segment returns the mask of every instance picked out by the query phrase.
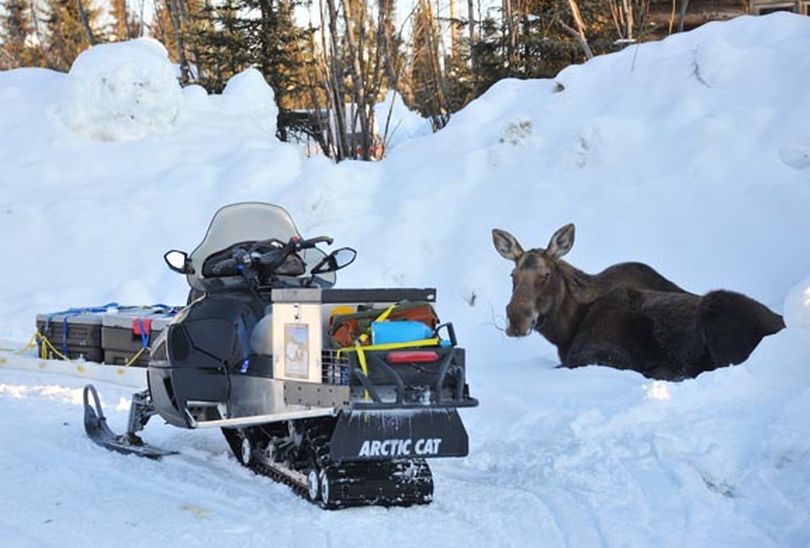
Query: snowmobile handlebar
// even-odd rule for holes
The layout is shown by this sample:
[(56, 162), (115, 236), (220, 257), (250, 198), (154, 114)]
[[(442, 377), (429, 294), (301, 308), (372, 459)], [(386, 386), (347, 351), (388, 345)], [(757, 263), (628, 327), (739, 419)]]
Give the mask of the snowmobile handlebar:
[(298, 244), (298, 249), (302, 249), (314, 247), (316, 244), (324, 243), (328, 245), (332, 245), (334, 239), (328, 236), (319, 236), (317, 237), (299, 241), (301, 242)]
[(241, 249), (236, 249), (231, 258), (224, 259), (218, 262), (211, 267), (211, 271), (213, 275), (219, 277), (230, 276), (234, 276), (240, 273), (245, 267), (250, 265), (252, 261), (250, 254)]
[(222, 260), (211, 267), (212, 274), (217, 277), (234, 276), (242, 274), (251, 269), (260, 266), (268, 270), (272, 271), (281, 266), (290, 254), (304, 249), (313, 248), (318, 244), (325, 243), (330, 246), (333, 242), (333, 238), (326, 236), (320, 236), (304, 240), (296, 237), (291, 238), (289, 242), (279, 246), (277, 241), (274, 248), (267, 252), (261, 253), (256, 249), (264, 242), (256, 242), (249, 252), (239, 248), (234, 250), (232, 257)]

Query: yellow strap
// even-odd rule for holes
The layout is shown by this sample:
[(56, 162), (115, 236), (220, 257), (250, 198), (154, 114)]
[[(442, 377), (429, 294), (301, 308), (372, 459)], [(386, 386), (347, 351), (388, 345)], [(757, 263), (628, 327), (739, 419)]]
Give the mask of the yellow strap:
[[(364, 349), (358, 341), (353, 348), (357, 353), (359, 363), (362, 371), (366, 378), (368, 378), (368, 371), (366, 358)], [(369, 394), (367, 388), (364, 391), (364, 400), (370, 400)]]
[[(385, 321), (388, 318), (398, 305), (400, 303), (396, 303), (391, 305), (376, 318), (372, 322), (372, 323)], [(370, 338), (370, 333), (364, 333), (360, 335), (359, 340), (360, 343), (364, 343)]]
[(4, 348), (0, 348), (0, 351), (7, 352), (12, 352), (16, 354), (23, 354), (27, 352), (35, 347), (38, 334), (36, 331), (31, 337), (26, 345), (21, 349)]
[(43, 359), (48, 359), (48, 348), (47, 344), (42, 340), (47, 338), (43, 335), (37, 331), (35, 334), (35, 336), (38, 342), (42, 342), (39, 344), (40, 358)]
[[(344, 352), (356, 352), (361, 370), (367, 379), (368, 376), (368, 370), (365, 351), (379, 351), (412, 348), (418, 346), (440, 346), (440, 339), (436, 337), (437, 338), (423, 339), (405, 342), (379, 344), (379, 345), (362, 346), (358, 341), (353, 347), (345, 347), (338, 350), (337, 355), (338, 360)], [(369, 397), (368, 390), (364, 390), (364, 399), (368, 401)]]
[(358, 351), (378, 351), (404, 349), (420, 346), (440, 346), (440, 338), (431, 338), (429, 339), (422, 339), (405, 342), (387, 343), (376, 345), (362, 346), (358, 344), (352, 347), (345, 347), (338, 350), (337, 357), (340, 358), (343, 353), (346, 352)]
[[(24, 347), (15, 351), (12, 349), (0, 348), (0, 351), (6, 351), (21, 355), (29, 351), (35, 347), (38, 340), (41, 341), (40, 350), (40, 359), (49, 359), (49, 355), (48, 350), (50, 350), (51, 354), (64, 361), (74, 361), (57, 349), (45, 335), (37, 331), (31, 337)], [(125, 367), (131, 366), (143, 353), (148, 347), (143, 347), (125, 363)]]
[(43, 344), (41, 346), (41, 356), (44, 360), (48, 358), (47, 349), (50, 349), (52, 353), (61, 359), (67, 361), (71, 361), (70, 359), (54, 347), (54, 346), (49, 340), (49, 339), (40, 333), (38, 333), (37, 336)]
[(23, 348), (18, 351), (17, 352), (17, 353), (22, 354), (36, 347), (36, 343), (38, 332), (35, 332), (31, 337), (28, 342)]
[(375, 322), (381, 322), (387, 320), (387, 319), (399, 304), (400, 303), (395, 303), (390, 306), (382, 313), (376, 318)]
[[(387, 343), (382, 344), (365, 346), (360, 348), (364, 351), (378, 351), (404, 349), (420, 346), (439, 346), (440, 342), (440, 338), (432, 338), (428, 339), (422, 339), (405, 342)], [(357, 347), (349, 347), (340, 350), (354, 351)]]
[(141, 355), (146, 349), (146, 347), (140, 347), (142, 348), (125, 363), (125, 367), (130, 367)]

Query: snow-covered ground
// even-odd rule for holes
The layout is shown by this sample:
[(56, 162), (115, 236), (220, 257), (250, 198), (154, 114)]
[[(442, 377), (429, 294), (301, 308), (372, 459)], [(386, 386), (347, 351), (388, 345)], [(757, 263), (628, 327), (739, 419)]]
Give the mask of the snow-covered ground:
[[(23, 344), (33, 329), (34, 313), (114, 301), (125, 303), (183, 302), (186, 281), (166, 269), (161, 257), (168, 248), (192, 249), (218, 206), (235, 201), (261, 199), (286, 206), (306, 236), (327, 233), (361, 254), (340, 277), (342, 286), (438, 286), (440, 316), (453, 320), (467, 352), (471, 385), (482, 406), (463, 412), (471, 442), (469, 458), (434, 461), (435, 502), (424, 508), (319, 511), (280, 486), (240, 468), (217, 433), (181, 431), (152, 422), (144, 434), (157, 445), (183, 451), (158, 463), (106, 453), (83, 437), (79, 379), (0, 369), (0, 546), (140, 545), (419, 546), (806, 546), (810, 544), (810, 266), (805, 240), (810, 229), (810, 18), (777, 14), (716, 24), (565, 69), (555, 80), (503, 81), (459, 113), (441, 133), (400, 140), (387, 159), (375, 164), (307, 159), (300, 149), (274, 140), (272, 94), (254, 71), (239, 76), (219, 97), (195, 87), (180, 89), (164, 77), (165, 60), (155, 44), (127, 44), (89, 53), (71, 75), (31, 69), (0, 73), (0, 250), (5, 258), (0, 295), (0, 339)], [(499, 331), (510, 289), (509, 266), (491, 247), (490, 228), (506, 228), (528, 246), (544, 246), (553, 230), (569, 221), (577, 224), (577, 242), (567, 260), (591, 273), (623, 260), (642, 260), (695, 293), (721, 287), (743, 292), (786, 314), (788, 329), (764, 341), (747, 363), (676, 384), (647, 381), (636, 373), (600, 368), (555, 370), (555, 350), (538, 336), (512, 341)], [(113, 385), (99, 384), (114, 429), (124, 429), (129, 391)]]

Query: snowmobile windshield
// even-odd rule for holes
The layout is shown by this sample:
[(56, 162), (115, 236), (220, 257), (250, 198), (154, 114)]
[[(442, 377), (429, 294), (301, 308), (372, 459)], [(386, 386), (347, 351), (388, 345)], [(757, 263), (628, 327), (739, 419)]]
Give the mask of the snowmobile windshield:
[(199, 290), (205, 290), (202, 280), (204, 263), (211, 256), (241, 242), (268, 240), (273, 238), (286, 243), (293, 237), (301, 237), (288, 212), (282, 208), (271, 204), (256, 202), (247, 202), (234, 204), (223, 207), (216, 212), (202, 241), (189, 256), (194, 273), (187, 275), (189, 286)]

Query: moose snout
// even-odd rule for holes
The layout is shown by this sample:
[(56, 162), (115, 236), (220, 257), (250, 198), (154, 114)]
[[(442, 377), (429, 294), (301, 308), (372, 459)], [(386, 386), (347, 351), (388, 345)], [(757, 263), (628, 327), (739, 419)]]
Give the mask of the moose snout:
[(510, 303), (506, 308), (508, 323), (506, 330), (506, 335), (512, 337), (521, 337), (529, 335), (536, 324), (537, 316), (535, 312), (530, 308), (525, 306), (517, 305)]

